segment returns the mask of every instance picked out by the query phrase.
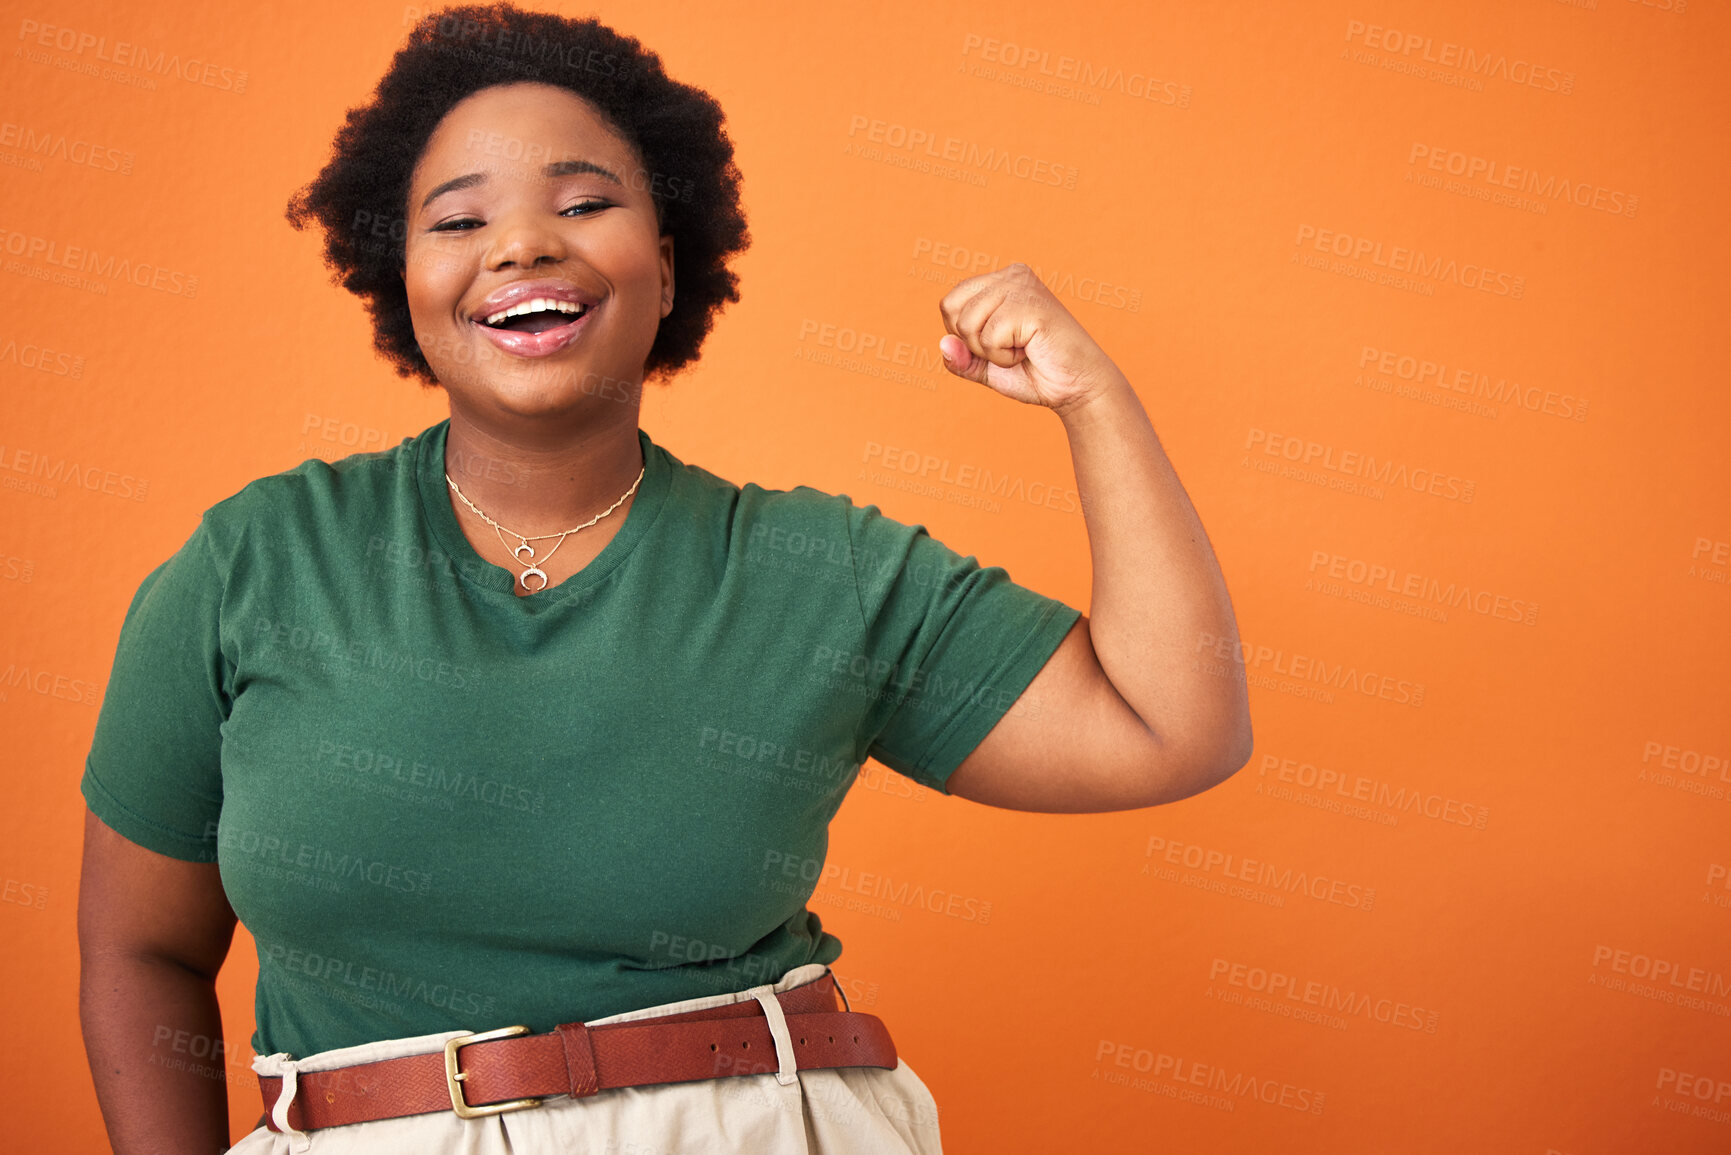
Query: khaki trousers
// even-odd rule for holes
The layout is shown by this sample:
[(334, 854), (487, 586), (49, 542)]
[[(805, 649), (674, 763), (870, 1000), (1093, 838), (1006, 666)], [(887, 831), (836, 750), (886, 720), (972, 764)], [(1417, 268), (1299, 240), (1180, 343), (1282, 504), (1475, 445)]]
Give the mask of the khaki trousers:
[[(448, 1111), (300, 1132), (274, 1132), (261, 1125), (230, 1148), (230, 1155), (542, 1155), (715, 1155), (721, 1151), (768, 1155), (941, 1155), (937, 1105), (923, 1082), (904, 1061), (894, 1069), (851, 1067), (800, 1071), (784, 1086), (775, 1072), (606, 1090), (585, 1098), (553, 1097), (537, 1107), (467, 1121)], [(286, 1054), (255, 1057), (252, 1066), (257, 1074), (287, 1076), (293, 1071), (325, 1070), (404, 1055), (441, 1051), (446, 1039), (465, 1032), (452, 1031), (328, 1051), (293, 1060)], [(588, 1027), (753, 1000), (758, 992), (787, 991), (820, 978), (829, 970), (821, 963), (794, 968), (773, 985), (648, 1007), (591, 1021)], [(771, 1020), (772, 1033), (785, 1037), (786, 1026)], [(778, 1036), (778, 1051), (793, 1044)]]

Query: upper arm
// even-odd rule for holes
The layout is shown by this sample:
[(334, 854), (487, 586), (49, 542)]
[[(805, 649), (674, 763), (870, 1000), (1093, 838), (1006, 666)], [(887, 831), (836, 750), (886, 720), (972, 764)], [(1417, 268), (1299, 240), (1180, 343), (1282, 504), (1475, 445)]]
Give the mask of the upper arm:
[(1017, 701), (948, 777), (947, 792), (987, 805), (1027, 811), (1083, 813), (1142, 808), (1177, 800), (1206, 788), (1219, 778), (1196, 747), (1157, 735), (1122, 698), (1099, 663), (1085, 614), (1077, 621)]
[(226, 954), (236, 920), (218, 875), (216, 834), (222, 808), (222, 727), (231, 709), (229, 666), (222, 649), (221, 622), (224, 576), (213, 551), (208, 521), (204, 519), (172, 556), (145, 576), (126, 611), (80, 786), (86, 804), (82, 870), (79, 889), (78, 934), (84, 962), (108, 954), (169, 958), (203, 974), (215, 975)]
[(194, 862), (163, 855), (129, 841), (101, 822), (87, 807), (84, 819), (84, 835), (77, 916), (81, 963), (107, 956), (152, 957), (172, 960), (213, 979), (228, 953), (237, 919), (227, 899), (216, 862)]
[(1079, 610), (1014, 581), (1003, 566), (985, 566), (930, 536), (924, 527), (888, 519), (874, 506), (850, 507), (848, 528), (860, 611), (860, 634), (848, 644), (854, 660), (848, 672), (858, 680), (849, 696), (865, 703), (859, 730), (861, 752), (933, 789), (948, 792), (947, 779), (1023, 694), (1081, 615)]

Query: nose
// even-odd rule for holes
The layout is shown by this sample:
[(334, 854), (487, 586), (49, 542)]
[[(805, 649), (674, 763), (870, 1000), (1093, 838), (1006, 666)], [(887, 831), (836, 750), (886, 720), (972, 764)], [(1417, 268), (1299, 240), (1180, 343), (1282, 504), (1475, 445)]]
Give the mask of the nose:
[(567, 257), (567, 248), (559, 231), (539, 213), (527, 207), (508, 213), (497, 221), (492, 243), (486, 255), (486, 267), (493, 272), (510, 267), (533, 268), (544, 262), (557, 263)]

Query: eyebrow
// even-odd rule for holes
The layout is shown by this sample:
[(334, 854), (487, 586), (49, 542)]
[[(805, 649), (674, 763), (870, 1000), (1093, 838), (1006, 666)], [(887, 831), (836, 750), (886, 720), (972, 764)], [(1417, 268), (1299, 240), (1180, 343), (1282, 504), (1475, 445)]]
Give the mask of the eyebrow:
[[(616, 174), (602, 166), (586, 160), (565, 160), (547, 164), (543, 170), (543, 175), (550, 178), (554, 177), (586, 173), (598, 175), (623, 188), (623, 183)], [(472, 187), (484, 183), (488, 176), (480, 171), (457, 177), (442, 183), (429, 192), (422, 204), (423, 209), (438, 197), (446, 193)]]

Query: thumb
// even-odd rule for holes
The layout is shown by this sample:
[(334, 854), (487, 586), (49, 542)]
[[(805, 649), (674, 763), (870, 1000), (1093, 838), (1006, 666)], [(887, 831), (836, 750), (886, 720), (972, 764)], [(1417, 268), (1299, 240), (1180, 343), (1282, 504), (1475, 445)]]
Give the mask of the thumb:
[(947, 334), (939, 340), (939, 350), (945, 366), (951, 373), (979, 384), (984, 384), (991, 363), (984, 358), (973, 356), (963, 340), (953, 335)]

